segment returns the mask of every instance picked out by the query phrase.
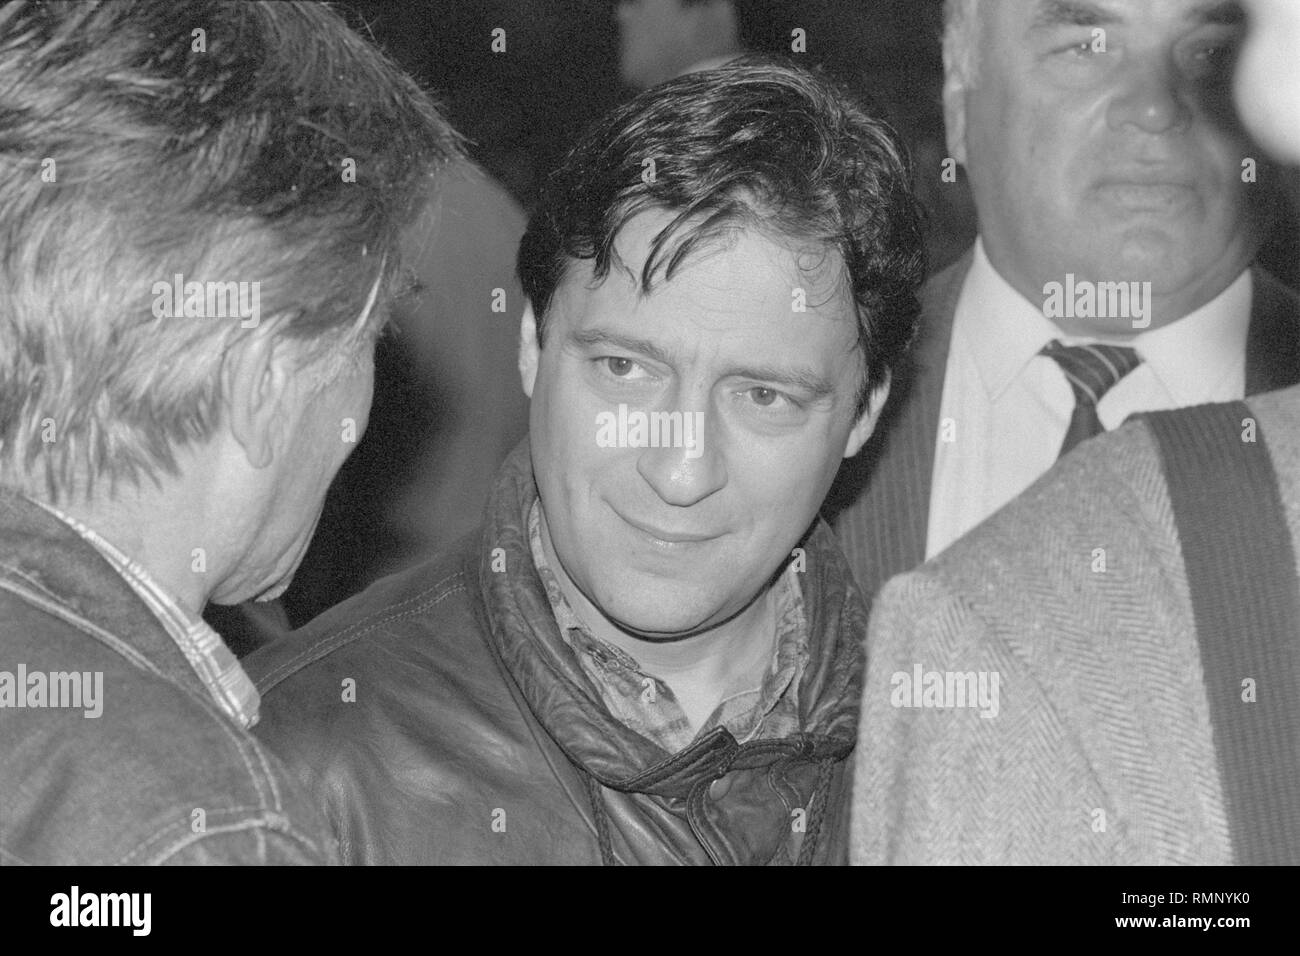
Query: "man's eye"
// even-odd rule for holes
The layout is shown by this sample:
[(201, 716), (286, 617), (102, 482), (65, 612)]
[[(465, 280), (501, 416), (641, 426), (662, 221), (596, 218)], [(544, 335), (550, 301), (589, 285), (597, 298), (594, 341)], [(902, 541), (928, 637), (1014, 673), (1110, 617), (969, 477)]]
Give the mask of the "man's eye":
[(629, 377), (638, 365), (633, 361), (627, 358), (610, 356), (603, 359), (610, 373), (617, 377)]
[(761, 407), (773, 407), (783, 400), (788, 404), (794, 404), (782, 393), (770, 388), (759, 386), (748, 390), (753, 403)]
[(1078, 58), (1084, 58), (1092, 56), (1099, 51), (1097, 46), (1093, 40), (1083, 40), (1064, 48), (1063, 52), (1068, 56)]

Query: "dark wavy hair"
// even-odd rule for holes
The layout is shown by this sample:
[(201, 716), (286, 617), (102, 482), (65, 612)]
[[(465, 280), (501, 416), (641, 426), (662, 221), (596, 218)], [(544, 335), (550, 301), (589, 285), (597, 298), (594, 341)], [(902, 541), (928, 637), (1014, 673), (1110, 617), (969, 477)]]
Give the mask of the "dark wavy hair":
[[(897, 368), (914, 333), (925, 266), (920, 208), (912, 192), (910, 161), (896, 134), (833, 83), (800, 67), (749, 56), (720, 69), (688, 75), (647, 90), (606, 116), (587, 132), (545, 184), (520, 247), (517, 270), (537, 318), (539, 342), (544, 342), (545, 316), (557, 288), (572, 261), (592, 259), (595, 278), (602, 280), (610, 273), (616, 235), (635, 215), (653, 208), (677, 213), (655, 238), (639, 279), (646, 294), (661, 271), (665, 282), (691, 253), (731, 228), (759, 228), (778, 240), (811, 243), (839, 254), (855, 302), (865, 373), (858, 393), (857, 412), (863, 411), (871, 392)], [(644, 176), (647, 158), (654, 161), (654, 177)]]

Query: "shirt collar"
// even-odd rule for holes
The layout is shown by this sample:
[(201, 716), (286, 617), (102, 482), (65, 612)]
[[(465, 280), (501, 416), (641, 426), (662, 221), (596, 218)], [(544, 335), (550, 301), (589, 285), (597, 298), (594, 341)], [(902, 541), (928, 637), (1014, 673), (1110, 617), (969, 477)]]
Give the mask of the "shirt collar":
[(260, 696), (254, 684), (220, 636), (200, 618), (194, 619), (147, 572), (141, 565), (85, 524), (45, 502), (31, 499), (40, 507), (66, 524), (98, 551), (141, 599), (175, 643), (212, 697), (226, 714), (246, 729), (256, 725), (259, 716)]
[(954, 321), (954, 337), (961, 336), (963, 351), (970, 355), (989, 400), (994, 401), (1007, 389), (1048, 342), (1061, 336), (1060, 330), (1044, 316), (1041, 309), (1022, 296), (997, 271), (988, 259), (981, 240), (977, 238), (971, 266), (958, 299)]
[(1244, 361), (1253, 294), (1253, 277), (1248, 268), (1214, 299), (1175, 322), (1138, 335), (1130, 342), (1179, 407), (1199, 404), (1230, 374), (1244, 375)]
[[(1214, 299), (1176, 322), (1138, 335), (1123, 343), (1136, 350), (1179, 407), (1201, 403), (1208, 387), (1219, 384), (1225, 376), (1243, 365), (1253, 292), (1253, 278), (1248, 268)], [(1005, 391), (1048, 342), (1058, 338), (1067, 346), (1096, 340), (1066, 335), (1042, 313), (1042, 309), (1022, 296), (994, 269), (977, 237), (971, 267), (961, 291), (956, 310), (954, 335), (963, 336), (962, 346), (972, 357), (986, 393), (992, 402)]]
[[(529, 510), (527, 524), (531, 555), (563, 640), (577, 657), (590, 688), (618, 720), (674, 754), (717, 726), (724, 726), (742, 743), (752, 739), (787, 736), (800, 731), (798, 685), (810, 658), (807, 619), (795, 565), (788, 566), (773, 586), (776, 603), (774, 653), (758, 689), (735, 694), (721, 701), (709, 719), (693, 734), (682, 710), (673, 701), (671, 690), (644, 673), (637, 661), (621, 649), (596, 637), (572, 609), (546, 560), (541, 531), (540, 499)], [(643, 697), (647, 679), (659, 688), (659, 705), (646, 709)]]

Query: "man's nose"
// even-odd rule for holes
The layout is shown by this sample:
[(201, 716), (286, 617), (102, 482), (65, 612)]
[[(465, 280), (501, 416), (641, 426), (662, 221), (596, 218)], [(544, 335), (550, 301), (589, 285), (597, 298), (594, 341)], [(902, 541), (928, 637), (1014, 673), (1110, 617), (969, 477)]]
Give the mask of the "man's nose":
[(682, 428), (677, 434), (680, 440), (641, 449), (637, 461), (637, 470), (664, 503), (678, 507), (688, 507), (703, 500), (725, 486), (727, 479), (725, 457), (717, 436), (708, 427), (708, 415), (700, 411), (686, 411), (682, 414)]
[(1120, 87), (1110, 104), (1108, 122), (1116, 130), (1131, 126), (1153, 135), (1186, 129), (1191, 123), (1194, 113), (1191, 97), (1195, 96), (1194, 84), (1167, 58), (1152, 56), (1122, 65), (1119, 81)]

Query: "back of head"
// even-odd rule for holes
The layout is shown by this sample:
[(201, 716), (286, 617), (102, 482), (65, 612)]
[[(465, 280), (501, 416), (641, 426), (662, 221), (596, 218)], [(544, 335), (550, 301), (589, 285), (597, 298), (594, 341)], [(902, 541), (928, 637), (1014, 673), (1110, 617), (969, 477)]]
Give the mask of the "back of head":
[(345, 356), (356, 342), (378, 331), (400, 270), (398, 233), (416, 213), (435, 169), (460, 151), (458, 138), (419, 88), (329, 9), (316, 3), (236, 3), (129, 0), (107, 4), (17, 2), (0, 8), (0, 480), (52, 498), (172, 469), (175, 446), (208, 438), (217, 423), (222, 352), (248, 328), (238, 317), (175, 315), (157, 287), (195, 280), (210, 287), (249, 283), (260, 290), (260, 313), (313, 360)]

